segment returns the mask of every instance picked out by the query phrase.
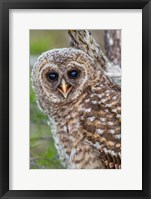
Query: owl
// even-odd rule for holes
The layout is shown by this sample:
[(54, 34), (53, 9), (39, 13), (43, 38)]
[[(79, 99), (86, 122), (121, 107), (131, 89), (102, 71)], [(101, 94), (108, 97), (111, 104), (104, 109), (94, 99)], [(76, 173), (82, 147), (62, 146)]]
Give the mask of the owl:
[(35, 92), (40, 109), (48, 116), (50, 122), (55, 144), (63, 166), (69, 169), (117, 169), (121, 168), (121, 94), (119, 88), (110, 81), (95, 63), (92, 58), (82, 51), (74, 48), (64, 48), (60, 49), (56, 49), (45, 52), (39, 57), (34, 65), (32, 72), (32, 77), (33, 89)]

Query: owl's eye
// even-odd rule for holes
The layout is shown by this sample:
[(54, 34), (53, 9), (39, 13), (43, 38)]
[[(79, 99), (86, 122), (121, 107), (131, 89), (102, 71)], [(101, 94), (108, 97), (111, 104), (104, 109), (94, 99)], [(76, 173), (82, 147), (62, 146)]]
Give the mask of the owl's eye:
[(78, 77), (79, 75), (79, 71), (77, 70), (72, 70), (68, 72), (68, 77), (72, 79), (74, 79)]
[(49, 80), (56, 81), (58, 78), (58, 73), (54, 72), (51, 72), (50, 74), (49, 72), (47, 76)]

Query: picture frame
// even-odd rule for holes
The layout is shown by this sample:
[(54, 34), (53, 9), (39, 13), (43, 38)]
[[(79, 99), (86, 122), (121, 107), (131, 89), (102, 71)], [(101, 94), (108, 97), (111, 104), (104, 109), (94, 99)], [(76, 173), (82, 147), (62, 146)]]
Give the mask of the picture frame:
[[(38, 0), (1, 0), (0, 9), (2, 14), (0, 20), (0, 40), (2, 44), (1, 46), (0, 59), (1, 63), (0, 72), (0, 86), (1, 90), (0, 107), (1, 112), (0, 121), (0, 160), (0, 194), (1, 198), (64, 198), (108, 198), (117, 198), (117, 197), (122, 199), (127, 198), (151, 198), (151, 192), (149, 187), (151, 186), (151, 171), (149, 167), (151, 163), (151, 149), (150, 144), (151, 136), (150, 132), (151, 128), (150, 123), (150, 116), (151, 108), (150, 104), (151, 98), (151, 86), (150, 82), (151, 72), (150, 67), (149, 69), (151, 63), (150, 59), (151, 35), (151, 0), (140, 1), (142, 0), (130, 0), (132, 1), (124, 0), (119, 1), (117, 0), (94, 0), (96, 1), (88, 0), (81, 0), (83, 1), (73, 0), (74, 1), (68, 0), (63, 1), (55, 0), (44, 0), (46, 1)], [(143, 94), (142, 99), (143, 104), (142, 116), (143, 120), (142, 137), (142, 149), (143, 147), (142, 156), (142, 190), (88, 190), (90, 191), (82, 190), (36, 190), (9, 190), (9, 144), (9, 120), (10, 108), (9, 103), (11, 99), (9, 99), (9, 39), (9, 9), (142, 9), (142, 72), (143, 70), (142, 77), (143, 82), (142, 89)]]

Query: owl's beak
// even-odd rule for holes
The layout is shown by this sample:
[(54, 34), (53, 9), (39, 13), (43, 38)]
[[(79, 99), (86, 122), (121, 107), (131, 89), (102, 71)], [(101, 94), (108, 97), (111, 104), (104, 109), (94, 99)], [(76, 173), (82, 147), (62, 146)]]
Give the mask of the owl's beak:
[(61, 83), (58, 88), (58, 89), (64, 97), (64, 98), (68, 98), (67, 97), (72, 88), (72, 86), (68, 84), (67, 83), (63, 78), (61, 82)]

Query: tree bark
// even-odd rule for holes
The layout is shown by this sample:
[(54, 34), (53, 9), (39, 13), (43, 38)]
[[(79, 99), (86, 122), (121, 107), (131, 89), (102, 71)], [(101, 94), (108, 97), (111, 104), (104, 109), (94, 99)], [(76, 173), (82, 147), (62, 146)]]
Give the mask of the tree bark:
[(116, 84), (120, 85), (121, 79), (121, 70), (119, 66), (115, 65), (111, 62), (110, 62), (108, 58), (103, 52), (101, 49), (101, 48), (94, 38), (89, 30), (68, 30), (68, 33), (70, 37), (70, 45), (73, 47), (81, 50), (88, 54), (91, 58), (92, 57), (96, 64), (98, 64), (103, 73), (110, 78), (110, 80)]
[(114, 65), (119, 65), (117, 66), (121, 67), (121, 30), (105, 30), (104, 38), (105, 44), (106, 54), (109, 59)]

